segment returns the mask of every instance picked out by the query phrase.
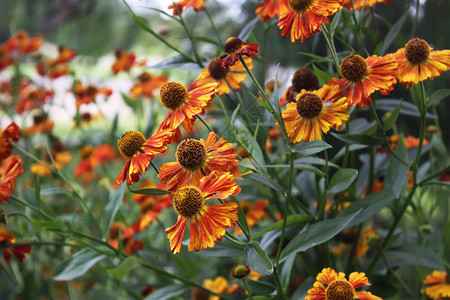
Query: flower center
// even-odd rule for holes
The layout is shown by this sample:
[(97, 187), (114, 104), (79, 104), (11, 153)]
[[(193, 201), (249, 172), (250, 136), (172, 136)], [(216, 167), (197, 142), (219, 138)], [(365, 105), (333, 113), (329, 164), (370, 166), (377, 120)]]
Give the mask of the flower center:
[(127, 131), (126, 133), (122, 135), (118, 142), (118, 147), (120, 152), (124, 157), (129, 158), (130, 158), (137, 153), (144, 144), (146, 140), (143, 134), (137, 131)]
[(203, 196), (201, 192), (197, 187), (191, 186), (187, 186), (180, 189), (174, 194), (173, 201), (173, 205), (178, 214), (184, 217), (191, 217), (199, 212), (204, 201)]
[(152, 76), (150, 73), (146, 72), (143, 73), (138, 76), (138, 80), (142, 83), (144, 83), (150, 80), (151, 80)]
[(210, 63), (208, 67), (211, 77), (218, 81), (224, 78), (226, 75), (228, 71), (229, 67), (226, 68), (226, 69), (222, 67), (220, 58), (214, 58)]
[(424, 40), (417, 38), (411, 40), (406, 44), (405, 49), (405, 55), (407, 59), (407, 60), (413, 64), (419, 64), (427, 60), (429, 56), (430, 52), (428, 44)]
[(312, 90), (317, 90), (319, 87), (319, 83), (317, 77), (309, 70), (305, 68), (301, 68), (295, 71), (292, 81), (292, 85), (294, 89), (294, 91), (298, 93), (302, 91), (303, 89), (311, 91)]
[(242, 40), (236, 37), (231, 37), (229, 38), (228, 38), (224, 46), (225, 52), (230, 53), (232, 53), (236, 51), (241, 48), (243, 44)]
[(312, 0), (288, 0), (289, 4), (292, 9), (298, 12), (303, 12), (307, 10), (311, 4)]
[(187, 139), (180, 143), (177, 149), (176, 156), (177, 162), (183, 167), (189, 170), (194, 170), (201, 167), (204, 163), (206, 159), (207, 153), (205, 146), (197, 140), (193, 139)]
[(312, 93), (305, 93), (301, 95), (297, 101), (297, 110), (300, 116), (304, 118), (308, 118), (308, 119), (316, 117), (321, 112), (323, 104), (321, 99), (316, 95)]
[(326, 300), (353, 300), (355, 297), (355, 290), (351, 284), (349, 282), (340, 280), (336, 280), (336, 281), (331, 282), (326, 289), (325, 296), (326, 294)]
[(368, 69), (367, 64), (364, 58), (358, 55), (350, 55), (345, 58), (342, 62), (340, 66), (340, 72), (343, 77), (349, 81), (358, 82), (362, 80), (368, 73)]
[(160, 100), (163, 105), (169, 109), (174, 110), (180, 106), (184, 101), (187, 95), (187, 90), (185, 86), (181, 83), (171, 81), (173, 82), (168, 82), (163, 85), (160, 90)]

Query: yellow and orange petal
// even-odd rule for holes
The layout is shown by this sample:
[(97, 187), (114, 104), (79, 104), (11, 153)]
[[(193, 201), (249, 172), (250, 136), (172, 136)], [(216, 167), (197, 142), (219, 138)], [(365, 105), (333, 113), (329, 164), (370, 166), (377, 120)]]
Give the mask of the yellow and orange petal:
[(349, 107), (356, 105), (361, 109), (370, 104), (372, 102), (370, 95), (378, 90), (383, 95), (389, 94), (393, 89), (397, 81), (397, 64), (392, 54), (388, 54), (382, 57), (373, 55), (365, 59), (358, 55), (351, 55), (346, 57), (341, 63), (340, 68), (340, 72), (342, 79), (333, 78), (325, 84), (328, 86), (339, 86), (342, 91), (343, 96), (347, 97)]
[(423, 283), (428, 286), (424, 290), (426, 295), (430, 298), (434, 300), (441, 300), (450, 298), (450, 285), (447, 274), (445, 271), (434, 270), (433, 272), (428, 275), (425, 279)]
[(28, 33), (24, 30), (19, 30), (5, 43), (4, 47), (11, 52), (16, 52), (19, 54), (28, 54), (35, 51), (40, 47), (42, 43), (42, 39), (39, 37), (30, 38)]
[[(176, 82), (168, 82), (161, 87), (160, 92), (160, 101), (169, 111), (165, 119), (161, 123), (157, 130), (158, 131), (167, 129), (168, 130), (176, 130), (181, 123), (186, 131), (191, 131), (194, 125), (194, 121), (196, 120), (196, 115), (204, 115), (206, 106), (210, 104), (218, 85), (217, 83), (206, 83), (200, 84), (201, 77), (198, 77), (187, 89), (182, 83)], [(175, 133), (177, 137), (181, 138), (181, 134)], [(172, 141), (171, 142), (177, 142), (180, 140)]]
[(1, 71), (9, 66), (13, 64), (14, 61), (13, 58), (9, 52), (9, 51), (4, 45), (0, 45), (0, 71)]
[[(355, 11), (356, 10), (361, 10), (364, 6), (364, 9), (366, 9), (373, 6), (378, 3), (383, 3), (387, 4), (391, 2), (393, 0), (348, 0), (344, 0), (343, 5), (346, 8), (352, 11), (354, 6)], [(352, 6), (352, 1), (353, 1), (353, 7)]]
[(180, 0), (169, 5), (167, 9), (173, 9), (173, 15), (178, 15), (178, 12), (181, 13), (186, 9), (192, 6), (197, 13), (200, 10), (204, 10), (205, 8), (205, 2), (208, 0)]
[(259, 17), (261, 22), (267, 21), (272, 18), (278, 18), (289, 9), (289, 4), (288, 0), (265, 0), (260, 3), (257, 6), (255, 13)]
[(10, 194), (12, 193), (16, 183), (15, 181), (16, 177), (22, 174), (24, 170), (21, 163), (22, 163), (21, 158), (17, 156), (12, 155), (2, 161), (0, 167), (0, 200), (5, 203), (7, 203)]
[[(11, 256), (11, 252), (13, 253), (18, 261), (23, 262), (25, 258), (25, 254), (30, 253), (31, 251), (31, 246), (29, 245), (9, 245), (11, 246), (7, 246), (0, 248), (3, 252), (3, 256), (6, 261), (10, 260), (12, 255)], [(5, 228), (0, 228), (0, 244), (5, 243), (14, 244), (16, 240), (16, 238), (12, 232)]]
[(112, 72), (116, 75), (121, 71), (128, 72), (132, 67), (137, 66), (143, 66), (146, 64), (146, 60), (138, 61), (136, 61), (136, 55), (132, 52), (127, 52), (123, 50), (118, 50), (115, 52), (115, 56), (116, 60), (112, 66)]
[(24, 136), (28, 136), (33, 135), (39, 133), (51, 132), (54, 126), (54, 122), (43, 115), (41, 117), (40, 115), (34, 117), (34, 124), (30, 127), (25, 128), (22, 132)]
[[(220, 58), (213, 58), (208, 67), (203, 68), (200, 78), (199, 84), (212, 83), (216, 82), (219, 84), (216, 93), (219, 96), (230, 93), (230, 87), (234, 90), (240, 90), (243, 81), (247, 75), (244, 67), (240, 61), (237, 61), (235, 65), (227, 68), (222, 68)], [(250, 71), (253, 67), (253, 63), (251, 59), (247, 57), (244, 59)]]
[(320, 26), (322, 24), (328, 24), (329, 22), (328, 16), (331, 16), (342, 8), (342, 0), (289, 0), (289, 9), (281, 14), (278, 24), (278, 28), (282, 30), (281, 35), (290, 37), (292, 43), (299, 39), (303, 42), (316, 32), (321, 31)]
[(303, 141), (322, 140), (322, 133), (327, 134), (333, 126), (336, 130), (340, 130), (347, 121), (349, 117), (347, 105), (347, 99), (344, 97), (337, 99), (341, 94), (340, 87), (336, 86), (329, 88), (326, 86), (318, 90), (309, 92), (304, 90), (297, 95), (296, 102), (288, 103), (285, 111), (282, 112), (282, 117), (284, 121), (288, 135), (292, 143), (298, 143)]
[(406, 85), (408, 89), (419, 82), (429, 79), (433, 80), (435, 77), (439, 76), (444, 72), (450, 70), (450, 50), (435, 51), (429, 46), (427, 42), (418, 38), (416, 38), (409, 41), (404, 48), (399, 49), (396, 53), (393, 54), (398, 66), (398, 78), (401, 83)]
[(233, 173), (238, 167), (237, 154), (234, 153), (234, 145), (221, 137), (217, 141), (217, 133), (210, 132), (206, 141), (202, 139), (198, 140), (190, 139), (184, 140), (178, 147), (176, 154), (177, 161), (169, 163), (163, 164), (160, 168), (158, 176), (161, 182), (167, 185), (168, 191), (174, 191), (185, 185), (198, 185), (202, 177), (216, 171), (224, 173), (229, 172)]
[(133, 85), (130, 89), (130, 93), (131, 99), (136, 99), (140, 96), (147, 97), (151, 98), (155, 96), (154, 91), (158, 89), (168, 81), (167, 77), (163, 75), (157, 76), (156, 77), (147, 72), (143, 72), (145, 73), (140, 74), (138, 78), (138, 82)]
[(63, 45), (60, 45), (58, 48), (58, 56), (56, 62), (59, 64), (70, 62), (76, 55), (77, 54), (75, 50), (70, 49), (67, 47)]
[(355, 272), (351, 273), (348, 280), (345, 278), (345, 274), (341, 272), (337, 273), (333, 268), (325, 268), (317, 275), (316, 280), (312, 288), (308, 290), (306, 300), (319, 300), (342, 299), (380, 300), (383, 299), (366, 291), (356, 291), (359, 287), (371, 285), (364, 273)]
[(234, 202), (226, 202), (222, 204), (212, 205), (205, 205), (205, 201), (214, 198), (224, 199), (232, 195), (236, 195), (240, 192), (240, 188), (234, 181), (234, 177), (228, 173), (219, 176), (216, 171), (202, 178), (198, 186), (186, 186), (179, 189), (173, 196), (173, 204), (175, 211), (179, 214), (177, 223), (171, 227), (166, 229), (167, 235), (170, 242), (170, 249), (174, 254), (180, 253), (183, 239), (188, 223), (190, 223), (190, 242), (188, 248), (188, 252), (198, 251), (212, 247), (224, 237), (226, 228), (233, 228), (238, 218), (238, 204)]
[(13, 121), (11, 124), (2, 131), (0, 131), (0, 160), (2, 160), (6, 158), (11, 155), (11, 142), (17, 142), (19, 139), (19, 127)]
[(222, 68), (226, 69), (236, 64), (237, 61), (245, 56), (250, 57), (254, 57), (258, 52), (258, 45), (254, 43), (250, 44), (242, 40), (237, 37), (231, 37), (227, 39), (224, 48), (226, 53), (220, 56)]
[(116, 183), (119, 184), (126, 181), (129, 186), (139, 181), (141, 175), (146, 172), (151, 160), (153, 160), (155, 154), (164, 152), (167, 148), (167, 144), (170, 139), (173, 132), (171, 129), (166, 131), (156, 131), (151, 137), (147, 139), (139, 132), (135, 131), (127, 131), (118, 142), (119, 144), (119, 150), (123, 156), (127, 159), (124, 166), (116, 179)]

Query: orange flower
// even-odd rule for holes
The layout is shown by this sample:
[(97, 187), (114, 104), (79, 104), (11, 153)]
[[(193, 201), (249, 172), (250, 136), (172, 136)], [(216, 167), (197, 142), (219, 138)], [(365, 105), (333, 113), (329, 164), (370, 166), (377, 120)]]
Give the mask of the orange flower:
[(35, 87), (27, 80), (22, 80), (19, 90), (19, 100), (15, 108), (18, 113), (22, 113), (26, 111), (30, 111), (34, 109), (43, 107), (43, 105), (49, 101), (54, 94), (53, 90), (48, 90), (36, 87)]
[[(361, 232), (356, 249), (354, 259), (358, 259), (362, 257), (366, 254), (373, 242), (375, 240), (379, 237), (375, 232), (371, 226)], [(351, 249), (354, 242), (357, 234), (357, 230), (353, 227), (344, 230), (340, 233), (339, 237), (342, 243), (332, 248), (332, 252), (337, 255), (341, 255), (345, 248)], [(349, 250), (348, 254), (351, 255), (351, 253)]]
[(278, 23), (278, 27), (282, 29), (281, 36), (291, 36), (291, 41), (292, 43), (299, 39), (303, 42), (311, 36), (317, 31), (321, 31), (320, 26), (323, 23), (328, 24), (329, 22), (328, 16), (332, 15), (342, 8), (342, 0), (289, 0), (289, 9), (283, 12)]
[(260, 21), (264, 22), (274, 17), (278, 19), (280, 15), (288, 11), (289, 9), (289, 4), (288, 0), (264, 0), (264, 1), (258, 4), (256, 10), (255, 14), (260, 17)]
[(358, 104), (360, 109), (370, 104), (371, 100), (370, 95), (376, 91), (380, 91), (381, 94), (386, 95), (393, 89), (396, 83), (397, 69), (397, 65), (392, 54), (389, 54), (383, 57), (379, 57), (374, 54), (366, 59), (358, 55), (351, 55), (346, 57), (341, 63), (340, 68), (340, 72), (342, 79), (333, 78), (325, 85), (332, 86), (339, 86), (345, 96), (348, 100), (348, 107)]
[(5, 203), (7, 203), (10, 194), (12, 193), (15, 186), (15, 178), (23, 173), (24, 169), (22, 167), (21, 162), (22, 162), (20, 157), (12, 155), (2, 161), (0, 167), (0, 200)]
[(168, 129), (177, 130), (176, 135), (177, 138), (181, 138), (181, 134), (179, 132), (178, 127), (181, 123), (185, 130), (189, 131), (193, 128), (195, 119), (197, 114), (202, 115), (205, 113), (205, 108), (211, 101), (218, 85), (217, 83), (210, 83), (200, 84), (201, 77), (199, 77), (187, 88), (181, 83), (172, 81), (164, 84), (160, 90), (160, 101), (169, 111), (165, 119), (161, 123), (158, 130), (164, 130)]
[[(224, 277), (220, 276), (219, 276), (214, 279), (215, 280), (209, 279), (205, 279), (203, 285), (206, 288), (218, 294), (223, 294), (228, 291), (229, 286), (227, 281)], [(214, 296), (203, 290), (199, 288), (195, 288), (192, 293), (191, 295), (191, 299), (196, 300), (220, 300), (219, 296)]]
[(188, 222), (190, 223), (190, 234), (191, 236), (188, 248), (188, 252), (197, 251), (215, 246), (215, 242), (220, 241), (226, 233), (225, 229), (234, 227), (235, 223), (238, 219), (238, 204), (234, 202), (226, 202), (222, 204), (212, 205), (205, 205), (205, 201), (213, 198), (224, 199), (232, 195), (237, 195), (241, 189), (234, 181), (234, 177), (228, 173), (219, 176), (216, 171), (209, 175), (202, 178), (198, 186), (185, 186), (178, 190), (173, 196), (173, 204), (175, 211), (179, 214), (177, 223), (171, 227), (166, 229), (168, 239), (170, 240), (170, 249), (175, 254), (180, 252), (183, 238)]
[(292, 80), (292, 84), (283, 94), (279, 102), (280, 107), (281, 106), (289, 102), (295, 102), (295, 96), (299, 93), (304, 89), (308, 91), (312, 91), (320, 88), (318, 79), (313, 72), (305, 68), (300, 68), (295, 71)]
[(23, 135), (28, 136), (33, 135), (38, 133), (51, 132), (54, 126), (54, 122), (48, 118), (45, 114), (39, 114), (33, 116), (33, 125), (22, 130)]
[[(266, 210), (267, 205), (268, 207), (269, 202), (267, 199), (265, 200), (257, 200), (253, 203), (250, 203), (246, 201), (240, 201), (240, 205), (245, 214), (247, 223), (249, 229), (251, 228), (262, 219), (267, 217), (268, 216), (268, 212)], [(242, 231), (240, 227), (237, 227), (234, 233), (236, 235), (242, 234)]]
[(2, 131), (0, 131), (0, 161), (6, 158), (11, 155), (11, 142), (17, 142), (19, 139), (19, 128), (13, 121), (11, 124)]
[[(355, 10), (361, 10), (364, 6), (364, 9), (366, 9), (373, 6), (377, 3), (381, 3), (382, 2), (386, 4), (390, 3), (393, 0), (348, 0), (344, 0), (343, 5), (346, 8), (352, 11), (354, 6)], [(353, 8), (352, 5), (352, 1), (353, 1)]]
[(351, 273), (348, 280), (345, 278), (345, 274), (341, 272), (337, 273), (333, 268), (324, 268), (317, 276), (313, 288), (308, 290), (306, 300), (321, 300), (344, 299), (378, 300), (382, 300), (382, 298), (376, 296), (366, 291), (356, 291), (357, 288), (370, 285), (368, 279), (364, 273), (355, 272)]
[[(246, 78), (245, 68), (239, 60), (235, 65), (231, 67), (224, 68), (222, 67), (220, 58), (213, 58), (208, 67), (203, 68), (200, 78), (199, 84), (202, 85), (208, 83), (212, 83), (217, 82), (219, 85), (215, 93), (219, 96), (230, 93), (230, 87), (234, 90), (240, 90), (242, 82)], [(254, 67), (251, 58), (245, 58), (245, 61), (250, 70)]]
[(118, 176), (116, 180), (116, 184), (120, 184), (126, 180), (127, 184), (131, 185), (139, 181), (141, 175), (146, 172), (147, 168), (154, 156), (156, 154), (164, 152), (167, 148), (167, 144), (173, 132), (168, 130), (164, 131), (156, 131), (150, 138), (146, 139), (143, 134), (137, 131), (128, 131), (118, 140), (118, 147), (121, 154), (127, 159), (125, 164)]
[(322, 140), (322, 132), (326, 134), (333, 127), (337, 130), (341, 129), (342, 125), (346, 123), (349, 117), (347, 106), (347, 99), (344, 97), (336, 101), (341, 92), (337, 86), (330, 88), (324, 87), (316, 91), (308, 92), (304, 90), (297, 95), (296, 102), (287, 103), (286, 110), (282, 112), (282, 116), (285, 123), (286, 129), (292, 143), (297, 143), (303, 141)]
[(95, 99), (98, 94), (102, 94), (106, 96), (107, 97), (111, 95), (112, 94), (112, 90), (108, 88), (105, 87), (101, 88), (97, 88), (96, 86), (92, 85), (83, 86), (83, 85), (80, 81), (76, 81), (73, 87), (73, 91), (75, 96), (76, 106), (78, 108), (83, 104), (88, 104), (94, 101), (95, 101)]
[(423, 81), (429, 78), (432, 80), (437, 76), (450, 69), (450, 50), (435, 51), (429, 46), (427, 42), (418, 38), (416, 38), (409, 41), (404, 48), (399, 49), (394, 55), (394, 57), (398, 65), (398, 78), (401, 83), (406, 85), (408, 88), (416, 84), (420, 81)]
[[(407, 149), (418, 147), (419, 143), (419, 139), (412, 136), (409, 136), (403, 139), (405, 145)], [(391, 148), (395, 150), (397, 148), (399, 139), (400, 139), (400, 135), (396, 134), (389, 137), (388, 136), (388, 141), (391, 146)], [(423, 145), (427, 145), (428, 144), (428, 140), (424, 138), (423, 143)]]
[(224, 48), (226, 53), (220, 56), (222, 68), (226, 69), (234, 65), (238, 60), (244, 56), (253, 57), (258, 53), (258, 45), (254, 43), (249, 44), (245, 41), (243, 41), (237, 37), (231, 37), (227, 39)]
[[(108, 233), (108, 243), (112, 246), (117, 249), (119, 248), (119, 243), (118, 239), (119, 235), (119, 232), (123, 232), (127, 230), (126, 224), (122, 222), (115, 222), (111, 224), (110, 229)], [(140, 240), (135, 240), (130, 237), (124, 238), (122, 233), (121, 239), (124, 253), (132, 255), (138, 250), (143, 249), (143, 242)]]
[(15, 52), (19, 54), (28, 54), (37, 50), (41, 46), (42, 40), (40, 37), (30, 38), (28, 33), (24, 30), (18, 30), (5, 44), (6, 49), (11, 52)]
[(141, 60), (143, 61), (136, 62), (136, 56), (135, 54), (131, 52), (127, 52), (123, 50), (118, 50), (115, 52), (115, 56), (116, 60), (112, 66), (112, 72), (116, 75), (121, 71), (127, 72), (134, 66), (143, 66), (146, 64), (146, 60)]
[[(25, 254), (31, 252), (31, 246), (29, 245), (9, 245), (11, 246), (0, 247), (3, 251), (3, 256), (6, 261), (10, 260), (11, 259), (11, 255), (10, 250), (20, 262), (23, 262), (25, 258)], [(16, 238), (12, 232), (4, 228), (0, 228), (0, 244), (4, 243), (13, 244), (15, 243), (16, 239)]]
[(429, 285), (425, 288), (425, 292), (428, 297), (434, 300), (441, 300), (450, 298), (450, 285), (446, 271), (435, 270), (424, 279), (424, 284)]
[(74, 175), (83, 177), (86, 180), (92, 180), (94, 173), (94, 171), (100, 163), (109, 161), (116, 158), (116, 153), (113, 148), (110, 144), (103, 144), (94, 148), (89, 145), (85, 145), (80, 151), (80, 156), (81, 158), (74, 170)]
[(2, 45), (1, 47), (0, 45), (0, 71), (1, 71), (9, 66), (13, 64), (13, 59), (6, 47)]
[(58, 48), (58, 56), (56, 60), (56, 63), (60, 64), (70, 62), (76, 55), (77, 54), (75, 50), (72, 50), (67, 47), (63, 45), (60, 45)]
[(234, 152), (234, 148), (233, 144), (226, 141), (221, 137), (218, 141), (216, 133), (210, 132), (206, 141), (203, 140), (187, 139), (180, 143), (176, 152), (176, 162), (164, 163), (160, 168), (158, 176), (161, 182), (167, 184), (168, 191), (176, 191), (181, 187), (187, 185), (193, 185), (197, 186), (203, 176), (208, 175), (214, 171), (223, 172), (232, 172), (238, 168), (239, 164), (236, 158), (238, 156)]
[(186, 9), (192, 6), (197, 13), (200, 10), (204, 10), (205, 8), (205, 2), (208, 0), (182, 0), (171, 4), (168, 7), (168, 9), (173, 9), (173, 15), (178, 15), (178, 10), (181, 14), (185, 8)]
[(159, 88), (165, 83), (167, 82), (167, 77), (163, 75), (157, 76), (155, 77), (147, 72), (143, 72), (138, 77), (138, 82), (131, 87), (130, 92), (132, 99), (136, 99), (140, 96), (147, 97), (151, 98), (154, 97), (154, 91)]
[(37, 73), (42, 76), (46, 76), (51, 79), (55, 79), (62, 76), (68, 75), (70, 70), (69, 65), (66, 63), (58, 63), (56, 59), (48, 59), (41, 61), (37, 62), (35, 68), (36, 66)]

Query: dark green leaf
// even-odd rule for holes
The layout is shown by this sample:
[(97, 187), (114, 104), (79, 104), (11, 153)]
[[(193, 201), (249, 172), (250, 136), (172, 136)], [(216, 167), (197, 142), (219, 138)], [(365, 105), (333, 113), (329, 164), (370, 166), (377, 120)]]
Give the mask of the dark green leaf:
[[(401, 103), (402, 104), (402, 108), (400, 110), (400, 114), (403, 115), (409, 116), (420, 117), (420, 114), (415, 104), (411, 103), (412, 102), (403, 101), (399, 99), (380, 99), (376, 101), (376, 108), (377, 110), (392, 111)], [(433, 114), (427, 113), (426, 116), (430, 119), (434, 118)]]
[(263, 184), (269, 186), (278, 191), (284, 195), (285, 193), (285, 191), (279, 184), (272, 180), (260, 174), (256, 173), (251, 173), (246, 175), (245, 174), (245, 179), (249, 180), (250, 181)]
[(326, 149), (332, 148), (332, 146), (325, 142), (321, 140), (314, 140), (316, 141), (305, 142), (301, 142), (297, 144), (293, 147), (293, 151), (296, 152), (300, 153), (304, 155), (310, 155), (318, 153)]
[(153, 188), (149, 188), (136, 190), (131, 190), (133, 189), (129, 188), (129, 191), (135, 194), (148, 195), (153, 196), (157, 196), (166, 195), (170, 194), (170, 192), (165, 190)]
[(217, 257), (227, 257), (238, 256), (242, 257), (244, 250), (245, 246), (237, 244), (226, 239), (221, 239), (223, 240), (218, 243), (216, 243), (214, 247), (201, 251), (201, 254), (206, 256)]
[(241, 31), (238, 36), (239, 39), (246, 41), (249, 36), (252, 32), (254, 28), (259, 20), (259, 17), (255, 17), (252, 21), (248, 22), (245, 26)]
[(326, 84), (332, 77), (329, 73), (326, 72), (321, 70), (318, 68), (313, 64), (313, 70), (314, 73), (317, 77), (319, 81), (322, 85)]
[(192, 39), (201, 41), (212, 44), (218, 46), (222, 46), (218, 44), (218, 42), (208, 38), (200, 36), (193, 36)]
[(445, 260), (441, 258), (441, 256), (429, 248), (425, 248), (419, 245), (416, 244), (412, 245), (408, 245), (391, 248), (386, 252), (386, 257), (389, 259), (391, 267), (406, 265), (419, 265), (434, 269), (443, 269), (446, 264)]
[(79, 277), (83, 275), (93, 266), (99, 261), (107, 257), (105, 255), (97, 252), (91, 249), (85, 248), (78, 252), (73, 255), (69, 264), (65, 267), (63, 271), (54, 277), (54, 280), (59, 281), (66, 281), (74, 279)]
[(301, 52), (298, 53), (312, 58), (326, 62), (330, 64), (333, 64), (333, 61), (324, 57), (310, 53), (304, 52), (299, 51)]
[(116, 278), (120, 280), (121, 279), (125, 278), (132, 270), (140, 265), (139, 259), (134, 256), (129, 256), (124, 260), (116, 267), (112, 269), (107, 270), (109, 274), (113, 275)]
[(124, 101), (126, 105), (127, 105), (135, 111), (138, 105), (138, 101), (136, 100), (131, 99), (129, 96), (124, 93), (121, 93), (122, 98)]
[(183, 284), (174, 284), (172, 285), (166, 286), (158, 289), (147, 297), (146, 296), (145, 300), (155, 300), (168, 299), (172, 299), (185, 293), (190, 289), (189, 287)]
[(247, 265), (252, 269), (258, 273), (262, 275), (269, 275), (273, 273), (273, 264), (267, 254), (262, 248), (259, 243), (255, 241), (251, 241), (249, 245), (245, 247), (244, 254)]
[(333, 38), (335, 31), (340, 19), (343, 10), (339, 10), (333, 17), (333, 19), (329, 27), (329, 33), (331, 38)]
[(158, 69), (179, 68), (183, 68), (192, 71), (201, 71), (201, 69), (198, 65), (193, 63), (187, 58), (182, 55), (175, 55), (157, 64), (150, 66), (150, 68)]
[(41, 209), (41, 205), (40, 188), (40, 184), (39, 175), (36, 175), (35, 184), (35, 197), (38, 209)]
[(109, 200), (103, 212), (103, 232), (108, 234), (111, 223), (112, 223), (117, 212), (123, 199), (125, 188), (126, 183), (122, 183), (112, 195), (111, 195)]
[(343, 217), (347, 216), (352, 215), (356, 212), (360, 211), (357, 218), (354, 218), (348, 225), (349, 227), (357, 225), (363, 222), (371, 217), (379, 211), (385, 207), (391, 204), (394, 199), (396, 198), (393, 192), (389, 188), (381, 191), (368, 195), (362, 199), (359, 199), (341, 211), (336, 217)]
[(440, 101), (445, 98), (450, 96), (450, 89), (442, 89), (435, 91), (429, 98), (427, 104), (428, 107), (438, 103)]
[[(266, 294), (271, 294), (276, 288), (275, 286), (268, 282), (260, 281), (247, 280), (250, 290), (255, 293)], [(269, 298), (265, 298), (263, 296), (253, 296), (253, 299), (258, 299), (255, 297), (263, 297), (259, 299), (271, 299)]]
[(380, 50), (379, 55), (382, 56), (385, 54), (389, 47), (396, 38), (403, 26), (405, 22), (408, 15), (407, 13), (404, 13), (396, 22), (391, 28), (383, 40), (383, 45)]
[(401, 109), (402, 105), (402, 100), (399, 105), (392, 111), (387, 119), (384, 124), (383, 127), (384, 132), (386, 132), (390, 129), (397, 119)]
[(56, 187), (51, 187), (53, 188), (48, 188), (40, 191), (40, 196), (58, 195), (68, 194), (72, 193), (72, 191), (67, 189)]
[[(292, 215), (287, 218), (287, 226), (298, 223), (306, 222), (310, 219), (308, 216), (304, 215)], [(252, 237), (254, 237), (262, 235), (266, 233), (274, 230), (281, 229), (283, 225), (283, 221), (279, 221), (265, 229), (257, 233), (252, 234)]]
[[(388, 169), (386, 173), (385, 182), (385, 186), (391, 188), (396, 196), (398, 198), (405, 187), (405, 184), (407, 180), (407, 175), (409, 171), (409, 165), (406, 165), (401, 162), (392, 154), (389, 158), (389, 162)], [(399, 139), (395, 153), (404, 161), (408, 161), (408, 155), (406, 147), (404, 141), (402, 134)]]
[(329, 194), (330, 193), (338, 193), (343, 191), (349, 187), (353, 182), (356, 178), (358, 174), (358, 171), (354, 169), (339, 169), (333, 176), (330, 181), (328, 189)]
[(49, 230), (64, 230), (66, 229), (66, 225), (65, 224), (62, 220), (58, 219), (58, 220), (45, 221), (37, 220), (32, 220), (32, 222), (33, 226), (36, 231)]
[(325, 242), (336, 236), (339, 232), (348, 227), (348, 224), (361, 212), (359, 211), (347, 216), (333, 219), (325, 220), (317, 223), (311, 226), (304, 231), (298, 234), (287, 246), (282, 252), (280, 261), (286, 260), (289, 256), (299, 252), (305, 251), (309, 249)]
[(380, 145), (384, 144), (384, 140), (381, 138), (373, 136), (354, 134), (339, 134), (331, 133), (333, 136), (340, 140), (345, 142), (354, 144), (371, 145), (373, 146)]

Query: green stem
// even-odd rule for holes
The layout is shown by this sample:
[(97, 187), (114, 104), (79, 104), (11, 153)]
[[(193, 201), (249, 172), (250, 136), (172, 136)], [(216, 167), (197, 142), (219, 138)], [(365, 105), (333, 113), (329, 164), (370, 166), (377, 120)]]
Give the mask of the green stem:
[(421, 156), (421, 154), (423, 147), (423, 142), (425, 134), (426, 120), (426, 105), (425, 103), (426, 99), (426, 95), (424, 85), (422, 80), (420, 87), (421, 87), (422, 102), (421, 100), (421, 103), (422, 107), (421, 111), (420, 126), (419, 140), (419, 144), (417, 148), (417, 152), (415, 161), (417, 165), (418, 167)]
[(10, 198), (23, 205), (28, 207), (29, 208), (35, 211), (40, 214), (46, 218), (50, 220), (54, 220), (55, 219), (44, 212), (40, 209), (19, 198), (14, 195), (15, 194), (10, 194)]
[(324, 191), (320, 200), (318, 211), (317, 219), (318, 221), (323, 219), (325, 212), (325, 208), (327, 200), (328, 193), (329, 177), (329, 166), (328, 168), (329, 160), (327, 151), (326, 149), (324, 150), (325, 162), (324, 170), (325, 174), (325, 184)]
[(220, 35), (220, 34), (216, 27), (211, 14), (210, 13), (208, 8), (205, 3), (205, 11), (206, 13), (212, 28), (217, 37), (219, 45), (222, 45), (222, 41)]
[(249, 299), (253, 300), (253, 298), (252, 293), (250, 289), (247, 281), (245, 277), (243, 278), (242, 279), (242, 280), (249, 296)]
[(337, 71), (339, 71), (340, 67), (340, 66), (336, 50), (333, 41), (329, 35), (329, 34), (328, 30), (324, 24), (323, 23), (320, 27), (324, 35), (326, 42), (327, 46), (329, 49), (331, 54)]
[(158, 173), (159, 173), (159, 171), (157, 167), (152, 160), (151, 162), (150, 160), (150, 163), (154, 170)]
[(202, 117), (199, 116), (201, 115), (196, 114), (198, 115), (196, 115), (198, 119), (202, 122), (209, 131), (214, 133), (214, 130), (204, 121)]
[(193, 52), (196, 60), (196, 62), (201, 68), (205, 67), (203, 65), (200, 57), (198, 51), (191, 34), (188, 29), (182, 17), (182, 15), (180, 11), (179, 10), (177, 5), (174, 5), (175, 9), (176, 9), (179, 16), (180, 22), (182, 25), (191, 43)]
[(290, 154), (290, 159), (289, 178), (287, 196), (285, 201), (285, 205), (283, 217), (283, 221), (282, 230), (278, 247), (278, 249), (275, 261), (275, 266), (278, 266), (281, 254), (284, 241), (285, 237), (285, 233), (287, 224), (287, 217), (289, 209), (290, 202), (292, 190), (293, 181), (294, 173), (294, 159), (295, 153), (291, 151)]
[(285, 294), (284, 290), (279, 273), (278, 268), (278, 266), (274, 266), (274, 272), (273, 272), (275, 279), (276, 284), (278, 292), (281, 294), (281, 299), (285, 300), (287, 299)]

